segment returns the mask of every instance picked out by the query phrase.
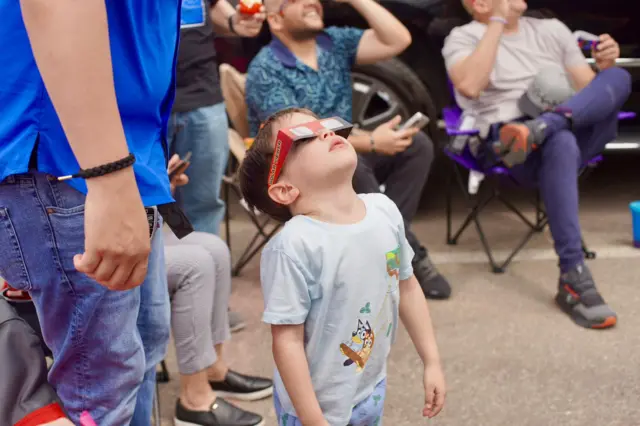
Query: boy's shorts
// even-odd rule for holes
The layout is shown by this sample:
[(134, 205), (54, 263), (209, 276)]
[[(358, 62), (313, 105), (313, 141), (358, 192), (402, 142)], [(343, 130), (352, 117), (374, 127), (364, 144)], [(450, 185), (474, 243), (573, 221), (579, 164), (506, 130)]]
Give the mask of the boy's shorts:
[[(376, 385), (372, 394), (362, 401), (354, 406), (351, 418), (347, 426), (382, 426), (382, 422), (384, 403), (386, 392), (386, 379), (384, 379)], [(284, 413), (278, 397), (277, 392), (274, 391), (273, 397), (278, 424), (280, 426), (302, 426), (301, 420), (290, 414)], [(340, 425), (331, 425), (334, 426), (342, 426)]]

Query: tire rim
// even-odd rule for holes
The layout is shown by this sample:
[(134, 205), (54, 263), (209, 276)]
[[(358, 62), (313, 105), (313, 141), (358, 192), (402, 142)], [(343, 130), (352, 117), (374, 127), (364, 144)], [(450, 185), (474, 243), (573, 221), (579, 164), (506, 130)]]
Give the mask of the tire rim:
[(355, 124), (364, 129), (371, 130), (399, 115), (404, 118), (408, 117), (410, 112), (409, 108), (391, 88), (381, 81), (368, 75), (357, 72), (352, 72), (353, 112), (353, 119)]

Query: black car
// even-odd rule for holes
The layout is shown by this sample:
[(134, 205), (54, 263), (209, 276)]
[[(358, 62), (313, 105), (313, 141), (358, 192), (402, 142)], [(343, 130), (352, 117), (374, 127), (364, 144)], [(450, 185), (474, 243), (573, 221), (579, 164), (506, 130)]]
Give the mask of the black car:
[[(405, 118), (419, 110), (431, 117), (429, 133), (442, 142), (443, 133), (438, 127), (441, 109), (452, 102), (441, 52), (445, 38), (454, 27), (467, 23), (470, 18), (463, 8), (460, 0), (380, 0), (382, 4), (405, 24), (412, 34), (413, 42), (409, 48), (395, 59), (372, 65), (356, 66), (353, 71), (353, 120), (365, 128), (372, 128), (399, 113)], [(621, 0), (582, 0), (578, 1), (560, 0), (529, 0), (528, 16), (561, 19), (572, 31), (581, 30), (596, 34), (609, 33), (619, 42), (621, 49), (620, 66), (629, 70), (633, 77), (633, 94), (623, 109), (640, 113), (640, 15), (637, 11), (637, 1)], [(269, 42), (270, 36), (266, 28), (257, 39), (232, 42), (219, 38), (217, 45), (222, 61), (231, 63), (242, 71), (260, 48)], [(361, 16), (348, 5), (330, 1), (323, 1), (326, 25), (368, 27)], [(636, 142), (640, 132), (640, 117), (620, 123), (620, 137), (616, 142), (608, 145), (609, 149), (640, 149), (640, 143)]]

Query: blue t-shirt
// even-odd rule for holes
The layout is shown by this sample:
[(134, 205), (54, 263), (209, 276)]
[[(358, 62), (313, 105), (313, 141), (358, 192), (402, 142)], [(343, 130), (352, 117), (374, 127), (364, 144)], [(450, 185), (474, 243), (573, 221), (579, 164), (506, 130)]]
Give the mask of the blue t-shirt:
[(352, 102), (351, 69), (355, 62), (358, 46), (363, 33), (362, 29), (331, 27), (317, 37), (318, 49), (318, 71), (314, 70), (297, 59), (287, 47), (275, 37), (270, 44), (262, 49), (249, 65), (246, 87), (246, 98), (251, 136), (255, 136), (261, 123), (274, 113), (289, 107), (301, 107), (308, 108), (321, 117), (338, 116), (351, 123), (352, 117)]
[[(346, 225), (324, 223), (301, 215), (293, 218), (286, 223), (281, 232), (266, 245), (261, 257), (261, 281), (265, 306), (263, 322), (276, 325), (305, 324), (305, 350), (314, 390), (325, 418), (332, 425), (345, 425), (349, 422), (353, 406), (367, 398), (373, 392), (374, 386), (386, 377), (386, 361), (397, 331), (399, 304), (399, 282), (411, 277), (413, 273), (411, 261), (414, 254), (405, 236), (403, 219), (396, 205), (385, 194), (360, 194), (366, 206), (366, 217), (356, 224)], [(275, 376), (275, 390), (286, 414), (297, 416), (277, 370)]]
[[(166, 140), (166, 126), (174, 96), (174, 72), (179, 30), (179, 0), (119, 0), (106, 2), (115, 87), (118, 105), (129, 149), (136, 157), (134, 168), (138, 185), (145, 205), (149, 206), (172, 202), (166, 168), (167, 147)], [(0, 96), (0, 181), (10, 175), (27, 172), (31, 155), (37, 142), (37, 170), (57, 176), (75, 174), (80, 168), (67, 140), (36, 64), (22, 17), (19, 1), (0, 1), (0, 14), (2, 21), (0, 28)], [(75, 188), (86, 193), (86, 183), (79, 178), (69, 182)]]

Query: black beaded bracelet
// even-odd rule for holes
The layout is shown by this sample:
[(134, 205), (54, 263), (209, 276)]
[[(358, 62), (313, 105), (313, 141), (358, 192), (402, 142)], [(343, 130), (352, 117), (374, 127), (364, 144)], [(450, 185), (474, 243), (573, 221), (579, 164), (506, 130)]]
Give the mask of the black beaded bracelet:
[(236, 13), (232, 13), (228, 18), (228, 26), (231, 33), (237, 35), (237, 32), (236, 32), (233, 20)]
[(131, 153), (126, 157), (110, 163), (87, 169), (82, 169), (76, 174), (59, 177), (57, 177), (57, 181), (62, 181), (77, 178), (89, 179), (106, 175), (132, 166), (135, 162), (135, 157), (133, 153)]

